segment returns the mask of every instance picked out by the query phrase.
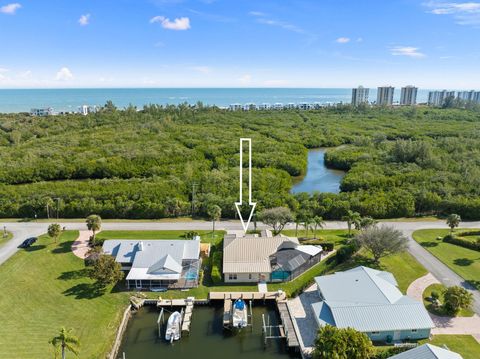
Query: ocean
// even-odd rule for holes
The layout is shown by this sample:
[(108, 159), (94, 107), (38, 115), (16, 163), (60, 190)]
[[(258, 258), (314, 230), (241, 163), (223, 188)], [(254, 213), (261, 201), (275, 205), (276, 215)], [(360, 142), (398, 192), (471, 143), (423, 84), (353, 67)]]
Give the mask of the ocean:
[[(345, 88), (133, 88), (95, 89), (0, 89), (0, 113), (28, 112), (32, 108), (52, 107), (56, 112), (65, 111), (76, 111), (80, 105), (104, 105), (106, 101), (111, 100), (118, 108), (123, 108), (131, 104), (141, 108), (144, 104), (177, 104), (185, 102), (192, 104), (200, 101), (207, 105), (215, 105), (221, 107), (225, 107), (233, 103), (254, 103), (258, 104), (265, 103), (319, 103), (323, 104), (334, 103), (351, 103), (351, 88)], [(426, 102), (428, 95), (428, 90), (419, 90), (417, 102)], [(370, 89), (370, 101), (374, 101), (376, 97), (376, 89)], [(400, 95), (400, 89), (396, 89), (394, 101), (399, 101)]]

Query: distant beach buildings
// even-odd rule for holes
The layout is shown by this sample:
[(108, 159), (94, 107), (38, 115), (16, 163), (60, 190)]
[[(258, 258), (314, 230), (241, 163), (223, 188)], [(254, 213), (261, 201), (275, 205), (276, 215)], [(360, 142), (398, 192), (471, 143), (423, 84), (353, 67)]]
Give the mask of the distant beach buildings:
[(407, 106), (411, 106), (416, 105), (416, 103), (418, 88), (413, 86), (407, 86), (401, 88), (401, 92), (400, 105)]
[(383, 87), (378, 87), (377, 92), (377, 99), (376, 104), (379, 106), (391, 106), (393, 105), (393, 101), (394, 93), (395, 88), (391, 86), (381, 86)]
[(352, 91), (352, 98), (351, 102), (352, 106), (358, 106), (361, 104), (368, 104), (369, 92), (369, 88), (365, 88), (362, 86), (357, 87), (359, 88), (353, 88)]
[(30, 110), (30, 114), (31, 116), (42, 117), (54, 115), (54, 111), (53, 108), (49, 107), (47, 108), (33, 108)]

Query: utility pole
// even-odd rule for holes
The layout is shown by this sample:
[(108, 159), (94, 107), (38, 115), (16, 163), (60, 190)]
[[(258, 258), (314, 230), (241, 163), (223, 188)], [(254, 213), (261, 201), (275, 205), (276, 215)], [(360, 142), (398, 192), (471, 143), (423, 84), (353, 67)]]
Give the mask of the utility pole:
[(191, 212), (192, 218), (194, 217), (195, 209), (195, 190), (197, 185), (198, 184), (194, 183), (192, 185), (192, 195)]
[(46, 205), (47, 219), (50, 219), (49, 208), (49, 204), (47, 201)]

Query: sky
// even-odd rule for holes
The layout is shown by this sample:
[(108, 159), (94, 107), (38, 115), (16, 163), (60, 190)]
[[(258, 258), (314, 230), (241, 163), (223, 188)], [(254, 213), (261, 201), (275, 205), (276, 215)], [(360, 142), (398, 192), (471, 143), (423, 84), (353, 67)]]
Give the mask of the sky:
[(473, 1), (369, 0), (104, 0), (0, 0), (0, 88), (151, 87), (350, 87), (361, 85), (372, 87), (383, 85), (403, 86), (411, 84), (423, 88), (480, 89), (480, 2)]

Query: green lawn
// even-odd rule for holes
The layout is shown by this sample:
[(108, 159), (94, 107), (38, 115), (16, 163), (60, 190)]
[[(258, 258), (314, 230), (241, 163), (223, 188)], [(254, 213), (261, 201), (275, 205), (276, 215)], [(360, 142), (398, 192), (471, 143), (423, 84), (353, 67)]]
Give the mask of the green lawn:
[(472, 336), (468, 335), (436, 335), (430, 340), (424, 340), (419, 343), (422, 344), (428, 343), (441, 347), (445, 345), (452, 351), (456, 352), (463, 356), (463, 359), (478, 359), (480, 356), (480, 344)]
[[(348, 231), (344, 230), (317, 230), (316, 237), (326, 242), (333, 242), (337, 244), (343, 244), (349, 239), (348, 234), (347, 236)], [(313, 233), (310, 229), (307, 237), (306, 232), (307, 231), (298, 229), (297, 234), (295, 230), (285, 230), (281, 233), (287, 236), (298, 237), (303, 237), (314, 238)]]
[[(190, 231), (182, 230), (131, 230), (127, 231), (117, 230), (106, 230), (98, 233), (97, 238), (102, 239), (146, 239), (144, 240), (153, 239), (184, 239), (183, 235)], [(202, 230), (195, 230), (201, 236), (201, 242), (216, 244), (220, 243), (223, 239), (225, 231), (216, 230), (214, 236), (212, 231)]]
[[(431, 297), (432, 292), (436, 292), (440, 295), (439, 299), (440, 303), (444, 303), (443, 293), (448, 288), (441, 284), (432, 284), (426, 288), (423, 294), (423, 302), (428, 311), (434, 314), (441, 316), (451, 316), (445, 312), (442, 306), (438, 307), (438, 308), (433, 305), (432, 302), (427, 299)], [(474, 315), (474, 311), (470, 309), (462, 309), (457, 316), (460, 317), (470, 317)]]
[[(459, 275), (479, 289), (480, 289), (480, 252), (476, 251), (438, 240), (437, 237), (442, 237), (448, 234), (450, 230), (444, 229), (425, 229), (416, 231), (413, 233), (413, 237), (416, 241)], [(473, 229), (468, 229), (465, 231), (470, 231)]]
[(1, 246), (11, 239), (13, 236), (13, 234), (12, 233), (7, 231), (6, 234), (6, 236), (4, 236), (4, 234), (3, 229), (0, 233), (0, 246)]
[(46, 236), (41, 236), (36, 244), (27, 250), (20, 250), (0, 267), (0, 285), (1, 289), (0, 304), (0, 358), (52, 358), (52, 347), (48, 342), (61, 326), (72, 328), (81, 341), (81, 351), (80, 358), (102, 358), (109, 351), (124, 309), (128, 303), (129, 294), (121, 292), (115, 293), (108, 291), (103, 294), (94, 290), (93, 283), (86, 275), (83, 261), (72, 254), (70, 248), (73, 241), (79, 234), (75, 230), (62, 233), (59, 244), (55, 244)]

